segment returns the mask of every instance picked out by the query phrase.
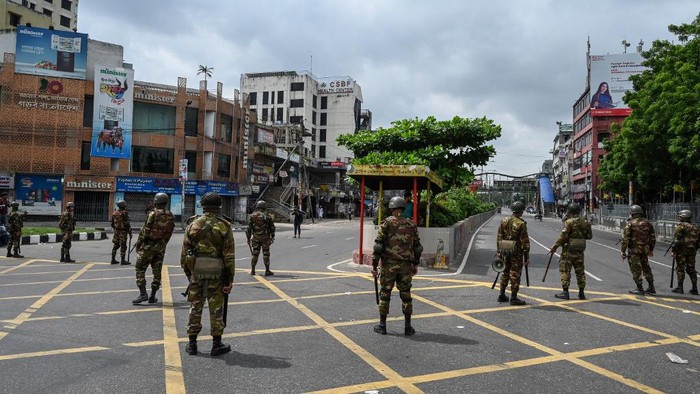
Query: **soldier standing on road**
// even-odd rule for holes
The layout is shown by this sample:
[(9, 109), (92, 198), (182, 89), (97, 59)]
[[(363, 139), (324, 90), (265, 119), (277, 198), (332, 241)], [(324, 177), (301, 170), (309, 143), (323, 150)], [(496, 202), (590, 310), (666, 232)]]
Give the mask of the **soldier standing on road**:
[[(498, 302), (506, 302), (510, 300), (510, 305), (525, 305), (525, 301), (521, 300), (517, 296), (519, 289), (523, 265), (529, 265), (529, 257), (530, 245), (526, 222), (521, 218), (525, 208), (523, 202), (517, 201), (510, 206), (513, 214), (509, 217), (503, 219), (499, 225), (497, 237), (497, 250), (506, 265), (500, 283), (500, 294), (498, 298)], [(511, 295), (510, 299), (504, 294), (510, 280), (511, 287)]]
[(256, 203), (256, 210), (251, 214), (249, 222), (246, 232), (248, 243), (252, 249), (251, 270), (250, 275), (255, 275), (255, 269), (259, 256), (262, 247), (263, 257), (265, 268), (265, 276), (270, 276), (275, 274), (270, 270), (270, 245), (274, 242), (275, 234), (275, 226), (273, 220), (266, 212), (266, 202), (261, 200)]
[(125, 258), (127, 251), (127, 235), (130, 240), (132, 237), (132, 231), (128, 211), (126, 210), (127, 206), (125, 201), (122, 200), (117, 203), (118, 210), (114, 211), (111, 220), (111, 226), (114, 231), (113, 242), (112, 257), (111, 264), (119, 264), (115, 257), (118, 250), (120, 250), (121, 261), (121, 265), (129, 265)]
[(188, 300), (191, 304), (187, 328), (189, 342), (185, 349), (189, 355), (197, 355), (197, 337), (202, 328), (201, 319), (205, 299), (208, 303), (211, 332), (213, 344), (210, 356), (217, 356), (228, 352), (232, 349), (228, 344), (222, 343), (221, 338), (226, 325), (224, 312), (227, 299), (225, 295), (230, 293), (235, 272), (235, 248), (231, 225), (228, 221), (218, 216), (221, 208), (222, 200), (218, 193), (208, 192), (200, 199), (204, 214), (190, 218), (183, 242), (181, 258), (181, 265), (189, 281), (188, 292)]
[(295, 207), (293, 213), (294, 236), (293, 238), (297, 238), (297, 233), (300, 239), (301, 231), (301, 225), (303, 222), (305, 214), (304, 213), (300, 211), (298, 207)]
[(629, 291), (631, 294), (640, 295), (644, 295), (645, 291), (643, 288), (642, 272), (649, 285), (646, 292), (650, 294), (655, 294), (654, 281), (653, 275), (648, 261), (648, 257), (652, 257), (656, 241), (655, 231), (653, 225), (643, 217), (643, 211), (640, 205), (632, 205), (630, 208), (630, 214), (632, 218), (623, 230), (621, 245), (621, 255), (623, 260), (627, 258), (632, 276), (637, 288)]
[[(19, 203), (15, 201), (16, 202), (11, 203), (11, 211), (8, 218), (8, 223), (9, 237), (7, 257), (21, 258), (25, 256), (19, 255), (19, 250), (21, 242), (23, 223), (23, 215), (18, 212)], [(14, 254), (10, 253), (14, 248)]]
[[(379, 277), (381, 287), (378, 306), (380, 317), (380, 323), (374, 327), (374, 331), (382, 335), (386, 334), (386, 320), (389, 310), (391, 295), (394, 285), (398, 288), (402, 304), (402, 311), (405, 317), (405, 327), (404, 334), (408, 336), (413, 335), (415, 331), (411, 324), (412, 306), (412, 298), (411, 294), (412, 278), (417, 272), (421, 254), (423, 250), (415, 224), (411, 220), (401, 217), (407, 202), (401, 197), (397, 196), (392, 198), (388, 204), (392, 214), (381, 223), (373, 250), (372, 273), (374, 277)], [(380, 258), (382, 263), (380, 272), (376, 271)]]
[(680, 294), (684, 293), (683, 283), (686, 271), (692, 283), (692, 289), (688, 292), (694, 295), (698, 295), (697, 280), (697, 275), (695, 266), (696, 262), (696, 253), (700, 246), (700, 228), (691, 222), (692, 214), (690, 210), (681, 210), (678, 215), (680, 223), (676, 226), (672, 248), (672, 255), (676, 261), (676, 270), (678, 285), (672, 292)]
[[(134, 304), (139, 304), (147, 300), (150, 304), (158, 301), (155, 296), (161, 284), (161, 273), (163, 260), (167, 244), (174, 230), (174, 217), (172, 213), (164, 208), (168, 203), (169, 199), (168, 195), (164, 193), (157, 193), (154, 198), (154, 209), (149, 212), (143, 227), (141, 229), (136, 245), (136, 249), (138, 257), (135, 265), (136, 275), (136, 283), (141, 294), (131, 302)], [(151, 296), (149, 297), (146, 291), (146, 280), (145, 276), (146, 270), (151, 265), (153, 276), (153, 280), (151, 286)]]
[(577, 284), (579, 288), (578, 299), (585, 299), (585, 295), (584, 291), (586, 283), (584, 260), (584, 252), (586, 245), (586, 240), (592, 239), (592, 233), (591, 226), (589, 222), (580, 217), (581, 207), (576, 203), (571, 203), (567, 210), (567, 219), (565, 220), (564, 227), (557, 241), (550, 249), (550, 253), (554, 254), (559, 247), (562, 246), (562, 252), (559, 264), (560, 276), (562, 284), (563, 292), (555, 295), (556, 298), (569, 300), (569, 288), (571, 277), (571, 270), (573, 266), (576, 276)]
[(72, 239), (76, 226), (76, 220), (74, 214), (75, 206), (73, 202), (68, 202), (66, 205), (66, 209), (61, 215), (59, 221), (59, 227), (62, 232), (62, 240), (61, 257), (60, 262), (72, 263), (76, 261), (70, 258), (70, 249), (72, 245)]

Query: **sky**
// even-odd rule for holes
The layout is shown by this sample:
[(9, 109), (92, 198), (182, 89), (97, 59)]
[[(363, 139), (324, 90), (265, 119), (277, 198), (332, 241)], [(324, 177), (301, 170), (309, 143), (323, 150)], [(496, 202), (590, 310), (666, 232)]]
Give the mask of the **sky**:
[(623, 39), (633, 44), (626, 50), (633, 51), (641, 39), (648, 50), (654, 40), (675, 40), (667, 26), (691, 23), (700, 12), (698, 0), (608, 0), (599, 2), (552, 0), (330, 0), (316, 1), (306, 0), (208, 1), (81, 0), (78, 9), (78, 31), (94, 39), (124, 46), (124, 61), (133, 64), (136, 80), (176, 86), (178, 76), (187, 78), (187, 88), (196, 88), (203, 75), (196, 75), (199, 65), (213, 67), (211, 87), (222, 81), (225, 97), (233, 97), (243, 73), (278, 71), (309, 71), (317, 77), (350, 76), (362, 87), (363, 108), (373, 112), (372, 128), (390, 127), (393, 120), (434, 116), (438, 119), (487, 117), (502, 127), (502, 136), (492, 143), (498, 152), (483, 169), (517, 176), (539, 172), (543, 161), (549, 158), (558, 129), (556, 122), (572, 123), (572, 106), (585, 90), (587, 41), (590, 37), (591, 55), (623, 54)]

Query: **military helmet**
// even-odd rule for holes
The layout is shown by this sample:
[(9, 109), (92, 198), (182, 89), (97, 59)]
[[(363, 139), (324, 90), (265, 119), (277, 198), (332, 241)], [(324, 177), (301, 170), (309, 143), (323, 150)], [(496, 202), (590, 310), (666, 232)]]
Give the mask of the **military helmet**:
[(220, 208), (222, 205), (222, 198), (218, 193), (214, 192), (207, 192), (201, 197), (200, 203), (202, 207), (207, 207)]
[(390, 199), (389, 204), (389, 209), (395, 209), (404, 208), (406, 207), (406, 203), (405, 199), (399, 196), (395, 196)]
[(580, 214), (581, 210), (581, 206), (579, 204), (575, 203), (570, 203), (567, 208), (567, 212), (571, 214)]
[(681, 221), (690, 221), (692, 217), (692, 212), (689, 210), (686, 209), (679, 211), (678, 216)]
[(266, 203), (264, 200), (260, 200), (256, 202), (255, 207), (256, 209), (265, 210), (266, 210)]
[(164, 205), (168, 203), (169, 199), (168, 195), (165, 193), (160, 192), (156, 194), (153, 201), (154, 205)]
[(72, 202), (68, 202), (66, 205), (66, 208), (74, 208), (75, 206), (76, 205)]
[(630, 208), (630, 215), (642, 215), (643, 213), (642, 207), (638, 205), (632, 205)]
[(16, 201), (13, 202), (9, 205), (12, 207), (19, 207), (19, 203)]
[(119, 200), (121, 201), (118, 201), (116, 205), (117, 205), (118, 208), (126, 209), (127, 204), (126, 203), (124, 200)]
[(511, 209), (513, 213), (523, 213), (525, 208), (523, 203), (519, 201), (515, 201), (511, 206)]

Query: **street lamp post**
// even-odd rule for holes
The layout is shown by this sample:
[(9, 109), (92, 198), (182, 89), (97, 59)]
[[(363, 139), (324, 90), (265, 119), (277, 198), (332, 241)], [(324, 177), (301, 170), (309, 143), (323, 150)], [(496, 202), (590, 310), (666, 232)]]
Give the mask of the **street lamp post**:
[(192, 104), (193, 100), (187, 100), (185, 110), (183, 122), (183, 136), (182, 155), (182, 159), (180, 163), (180, 173), (182, 194), (181, 199), (181, 226), (184, 231), (185, 228), (185, 190), (187, 178), (188, 169), (188, 165), (186, 157), (186, 127), (187, 125), (186, 120), (187, 108)]

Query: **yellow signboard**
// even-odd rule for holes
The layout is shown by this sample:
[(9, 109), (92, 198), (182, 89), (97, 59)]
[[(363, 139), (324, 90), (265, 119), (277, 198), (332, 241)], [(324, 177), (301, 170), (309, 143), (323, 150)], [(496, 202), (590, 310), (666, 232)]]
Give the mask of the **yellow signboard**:
[(348, 168), (347, 174), (353, 176), (391, 177), (423, 177), (428, 178), (428, 180), (442, 188), (442, 179), (432, 172), (428, 166), (422, 165), (349, 165)]

